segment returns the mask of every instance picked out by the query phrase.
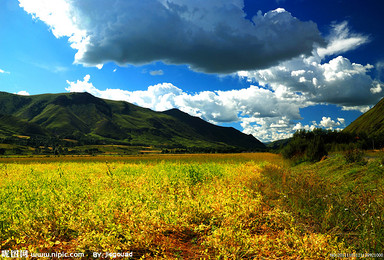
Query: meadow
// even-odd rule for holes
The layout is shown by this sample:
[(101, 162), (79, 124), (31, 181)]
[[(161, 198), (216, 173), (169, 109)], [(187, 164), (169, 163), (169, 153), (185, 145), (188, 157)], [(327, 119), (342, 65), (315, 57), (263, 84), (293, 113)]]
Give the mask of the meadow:
[(133, 258), (156, 259), (160, 258), (181, 259), (325, 259), (336, 253), (382, 253), (384, 249), (384, 191), (384, 169), (379, 159), (364, 163), (346, 163), (342, 155), (337, 155), (315, 164), (303, 164), (293, 167), (279, 155), (267, 153), (246, 153), (242, 154), (152, 155), (130, 157), (62, 157), (40, 158), (0, 158), (0, 250), (27, 250), (31, 252), (82, 252), (91, 257), (94, 252), (132, 252)]

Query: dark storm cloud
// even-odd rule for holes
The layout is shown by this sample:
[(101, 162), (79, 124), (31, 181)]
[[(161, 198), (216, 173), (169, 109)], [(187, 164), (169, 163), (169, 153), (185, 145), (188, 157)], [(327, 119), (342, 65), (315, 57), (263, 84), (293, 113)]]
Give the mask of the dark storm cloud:
[[(112, 61), (122, 65), (129, 64), (140, 65), (150, 63), (154, 61), (162, 61), (169, 64), (187, 64), (194, 70), (209, 73), (231, 73), (240, 70), (245, 70), (265, 68), (302, 54), (310, 54), (315, 43), (324, 42), (314, 22), (302, 22), (283, 9), (277, 9), (264, 14), (260, 12), (250, 20), (245, 19), (246, 15), (243, 10), (244, 5), (243, 1), (235, 0), (190, 1), (184, 0), (132, 0), (128, 1), (116, 0), (85, 0), (73, 1), (59, 0), (69, 8), (65, 13), (54, 6), (48, 11), (41, 2), (41, 8), (37, 8), (42, 0), (35, 0), (36, 5), (30, 5), (24, 0), (20, 0), (21, 4), (27, 12), (31, 13), (48, 24), (56, 36), (69, 36), (73, 48), (79, 49), (74, 61), (90, 67)], [(67, 17), (68, 19), (55, 20), (54, 15)], [(67, 24), (63, 26), (65, 20)]]

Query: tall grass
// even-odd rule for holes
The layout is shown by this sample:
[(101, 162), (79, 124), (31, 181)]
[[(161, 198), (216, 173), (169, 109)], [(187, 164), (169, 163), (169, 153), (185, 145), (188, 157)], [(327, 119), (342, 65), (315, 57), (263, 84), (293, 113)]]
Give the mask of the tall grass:
[(13, 249), (35, 252), (84, 252), (89, 255), (93, 252), (133, 252), (134, 257), (159, 258), (229, 258), (233, 259), (252, 258), (282, 258), (286, 259), (309, 258), (320, 258), (342, 249), (347, 250), (346, 246), (328, 234), (315, 233), (305, 229), (297, 221), (294, 215), (277, 206), (273, 207), (266, 202), (268, 193), (265, 198), (261, 192), (267, 187), (263, 173), (269, 166), (264, 163), (251, 160), (239, 162), (229, 160), (216, 162), (186, 161), (166, 161), (162, 160), (137, 163), (120, 161), (54, 162), (45, 163), (33, 162), (21, 164), (3, 164), (0, 168), (0, 246), (2, 250)]
[(332, 235), (340, 240), (344, 240), (356, 250), (361, 253), (369, 252), (374, 253), (381, 253), (384, 249), (384, 167), (379, 160), (361, 164), (359, 160), (353, 164), (342, 156), (338, 155), (335, 157), (316, 164), (304, 165), (289, 169), (283, 168), (270, 164), (265, 167), (262, 172), (263, 178), (260, 190), (268, 203), (280, 206), (302, 221), (306, 222), (316, 232)]

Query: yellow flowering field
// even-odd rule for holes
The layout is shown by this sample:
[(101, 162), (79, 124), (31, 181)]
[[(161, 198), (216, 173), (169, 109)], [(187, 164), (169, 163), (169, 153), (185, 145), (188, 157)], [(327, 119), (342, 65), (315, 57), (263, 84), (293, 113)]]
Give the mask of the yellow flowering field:
[(284, 169), (284, 163), (278, 154), (259, 154), (213, 155), (161, 155), (136, 158), (91, 158), (71, 160), (67, 158), (54, 160), (34, 159), (25, 158), (18, 163), (3, 160), (0, 165), (0, 250), (21, 250), (31, 252), (82, 252), (87, 257), (92, 257), (95, 252), (130, 253), (132, 258), (155, 259), (161, 258), (174, 259), (242, 259), (246, 258), (289, 259), (310, 259), (323, 258), (334, 252), (347, 251), (346, 246), (330, 235), (313, 232), (310, 227), (298, 222), (294, 216), (279, 206), (271, 206), (261, 192), (265, 185), (263, 170), (266, 166)]

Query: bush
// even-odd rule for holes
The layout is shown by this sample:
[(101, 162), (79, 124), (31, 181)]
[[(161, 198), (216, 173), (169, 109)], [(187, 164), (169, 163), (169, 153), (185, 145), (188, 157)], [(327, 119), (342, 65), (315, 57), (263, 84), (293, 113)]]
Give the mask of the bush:
[(325, 146), (321, 139), (316, 137), (312, 140), (311, 140), (306, 150), (306, 160), (309, 161), (313, 162), (320, 161), (324, 156), (328, 155), (327, 150), (326, 152)]
[(364, 158), (364, 154), (361, 150), (355, 149), (351, 150), (347, 150), (344, 154), (344, 157), (346, 161), (346, 163), (358, 163), (365, 164), (367, 163), (365, 159)]
[(320, 136), (313, 136), (307, 139), (300, 137), (296, 137), (282, 150), (282, 154), (284, 158), (293, 160), (296, 163), (300, 163), (306, 161), (315, 162), (321, 160), (322, 157), (328, 154), (325, 147), (323, 140)]
[(294, 138), (283, 148), (282, 153), (283, 157), (287, 159), (299, 158), (303, 157), (304, 154), (306, 149), (307, 143), (306, 145), (306, 140), (302, 138)]

